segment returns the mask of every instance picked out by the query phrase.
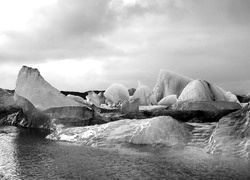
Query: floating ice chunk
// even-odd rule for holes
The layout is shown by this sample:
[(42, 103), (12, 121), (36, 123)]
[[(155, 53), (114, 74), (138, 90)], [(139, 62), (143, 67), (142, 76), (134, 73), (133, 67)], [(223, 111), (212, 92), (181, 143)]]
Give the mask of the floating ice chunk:
[(90, 137), (95, 135), (97, 133), (93, 130), (87, 130), (87, 131), (81, 134), (80, 138), (84, 139), (85, 138), (90, 138)]
[(104, 96), (105, 96), (107, 100), (111, 101), (113, 103), (120, 101), (127, 100), (128, 102), (129, 98), (129, 94), (128, 90), (124, 85), (115, 83), (113, 84), (107, 88), (105, 92), (104, 91)]
[(69, 142), (74, 141), (75, 141), (77, 136), (79, 136), (77, 134), (73, 135), (64, 135), (64, 134), (60, 136), (60, 140), (63, 141), (71, 141)]
[(206, 81), (197, 79), (198, 80), (194, 80), (187, 85), (183, 90), (178, 99), (178, 101), (223, 101), (238, 102), (237, 97), (233, 94), (229, 92), (224, 91), (223, 89), (213, 84)]
[(213, 153), (211, 154), (233, 155), (248, 159), (250, 159), (250, 115), (249, 117), (250, 109), (250, 105), (248, 104), (242, 109), (220, 119), (220, 120), (217, 124), (215, 129), (210, 137), (209, 142), (207, 148), (208, 152)]
[(175, 95), (171, 95), (167, 96), (162, 99), (158, 102), (158, 105), (170, 106), (176, 103), (177, 101), (177, 96)]
[(164, 69), (160, 70), (159, 76), (156, 84), (153, 90), (151, 98), (151, 102), (156, 105), (162, 98), (167, 96), (169, 95), (176, 94), (178, 98), (184, 88), (188, 83), (192, 81), (192, 79), (176, 73), (166, 70), (162, 70)]
[(87, 145), (91, 145), (97, 146), (100, 144), (103, 146), (115, 145), (121, 143), (146, 144), (150, 145), (157, 144), (163, 144), (171, 146), (178, 145), (186, 144), (189, 140), (190, 136), (188, 125), (179, 122), (171, 117), (167, 116), (162, 116), (158, 117), (152, 118), (137, 120), (139, 119), (126, 119), (108, 123), (107, 124), (84, 127), (70, 128), (65, 128), (59, 133), (54, 133), (46, 137), (55, 140), (61, 140), (78, 142), (83, 143)]
[(79, 103), (84, 104), (90, 104), (88, 101), (83, 99), (82, 97), (74, 95), (69, 94), (66, 96), (74, 100)]
[(149, 87), (145, 85), (143, 85), (139, 80), (138, 85), (138, 86), (133, 96), (133, 99), (135, 99), (139, 98), (140, 100), (140, 105), (148, 105), (152, 104), (150, 102), (150, 97), (151, 91)]

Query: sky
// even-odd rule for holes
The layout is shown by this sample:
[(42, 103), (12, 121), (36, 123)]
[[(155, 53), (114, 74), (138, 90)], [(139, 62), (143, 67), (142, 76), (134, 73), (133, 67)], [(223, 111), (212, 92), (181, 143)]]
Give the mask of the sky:
[(14, 89), (18, 73), (23, 65), (39, 69), (43, 77), (52, 85), (60, 90), (82, 91), (98, 89), (102, 91), (113, 83), (120, 83), (129, 88), (137, 86), (138, 81), (153, 88), (156, 82), (160, 69), (167, 69), (195, 79), (204, 79), (221, 87), (228, 91), (237, 92), (250, 92), (250, 0), (244, 0), (69, 0), (0, 0), (0, 88)]

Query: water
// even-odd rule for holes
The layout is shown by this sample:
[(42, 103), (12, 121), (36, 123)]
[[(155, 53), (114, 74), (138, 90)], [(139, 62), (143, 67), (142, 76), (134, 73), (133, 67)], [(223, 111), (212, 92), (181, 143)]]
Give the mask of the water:
[(44, 138), (47, 133), (39, 132), (30, 132), (12, 127), (0, 127), (0, 179), (77, 179), (169, 179), (250, 179), (250, 162), (246, 160), (233, 157), (216, 156), (205, 153), (204, 148), (197, 146), (176, 147), (146, 146), (125, 145), (118, 148), (101, 148), (85, 146), (70, 143), (53, 141)]

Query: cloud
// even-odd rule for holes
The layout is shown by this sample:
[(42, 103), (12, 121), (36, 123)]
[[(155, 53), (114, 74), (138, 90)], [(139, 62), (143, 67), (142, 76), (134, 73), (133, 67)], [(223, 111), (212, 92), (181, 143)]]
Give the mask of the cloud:
[[(16, 67), (24, 64), (42, 68), (46, 78), (60, 88), (69, 87), (79, 90), (79, 83), (85, 84), (80, 88), (98, 89), (98, 86), (102, 89), (114, 82), (122, 83), (128, 87), (137, 87), (137, 79), (153, 88), (158, 75), (159, 69), (169, 69), (194, 78), (199, 78), (220, 84), (225, 87), (235, 89), (237, 82), (249, 82), (250, 74), (246, 67), (249, 67), (250, 47), (250, 10), (250, 1), (246, 0), (159, 0), (150, 1), (146, 0), (75, 0), (69, 1), (61, 0), (54, 4), (44, 7), (35, 13), (26, 29), (22, 30), (0, 32), (0, 47), (0, 65), (11, 61)], [(100, 74), (89, 71), (81, 71), (82, 75), (73, 72), (71, 77), (64, 76), (59, 69), (67, 61), (69, 72), (80, 71), (78, 67), (90, 66), (95, 67), (91, 62), (98, 64)], [(51, 78), (53, 73), (64, 78), (63, 84), (59, 78)], [(55, 67), (48, 71), (44, 70), (50, 66)], [(250, 89), (246, 84), (245, 89)], [(83, 78), (86, 83), (82, 82)]]
[(116, 14), (108, 8), (110, 1), (106, 0), (99, 0), (89, 1), (75, 0), (69, 3), (67, 0), (61, 0), (63, 1), (58, 1), (56, 5), (49, 8), (40, 10), (30, 21), (30, 29), (24, 32), (5, 32), (5, 34), (8, 38), (8, 42), (1, 46), (0, 58), (9, 61), (28, 61), (52, 59), (62, 59), (70, 57), (73, 58), (84, 56), (90, 56), (91, 54), (103, 54), (103, 51), (107, 48), (105, 44), (103, 44), (100, 37), (113, 30), (116, 25)]
[[(171, 0), (166, 1), (164, 0), (148, 1), (142, 0), (127, 4), (122, 1), (116, 0), (95, 0), (91, 1), (75, 0), (69, 3), (67, 0), (61, 0), (52, 6), (41, 9), (31, 19), (27, 31), (9, 31), (4, 33), (5, 38), (8, 41), (0, 46), (0, 58), (4, 61), (41, 61), (51, 59), (59, 59), (95, 56), (119, 55), (124, 52), (120, 49), (113, 46), (103, 40), (117, 30), (122, 29), (126, 30), (133, 25), (136, 29), (136, 23), (141, 24), (146, 29), (151, 29), (151, 34), (157, 33), (158, 28), (166, 30), (174, 26), (173, 31), (179, 31), (188, 27), (213, 26), (220, 27), (218, 26), (233, 25), (229, 23), (249, 24), (250, 13), (249, 12), (249, 1), (240, 0), (240, 3), (231, 0), (227, 1), (223, 0), (218, 2), (214, 0), (206, 1), (188, 0), (190, 1), (178, 0), (175, 1)], [(161, 38), (162, 36), (156, 34), (156, 38)], [(152, 23), (148, 23), (151, 19)], [(124, 37), (125, 42), (127, 37)]]

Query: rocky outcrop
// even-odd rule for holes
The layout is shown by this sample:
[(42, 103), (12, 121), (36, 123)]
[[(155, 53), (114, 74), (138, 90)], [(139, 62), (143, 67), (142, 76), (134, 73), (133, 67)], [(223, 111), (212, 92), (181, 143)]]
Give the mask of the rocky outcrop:
[(167, 96), (161, 99), (158, 103), (158, 105), (170, 106), (176, 103), (177, 101), (177, 96), (175, 95), (171, 95)]
[(178, 99), (178, 101), (223, 101), (238, 102), (238, 101), (237, 97), (229, 92), (224, 91), (223, 89), (215, 85), (203, 80), (194, 80), (188, 84), (183, 90)]
[(250, 159), (250, 106), (249, 103), (246, 107), (229, 115), (222, 118), (218, 123), (210, 138), (208, 146), (208, 152), (212, 153), (213, 154), (232, 155)]
[(175, 94), (177, 97), (178, 98), (185, 86), (192, 81), (192, 79), (176, 73), (170, 71), (164, 70), (160, 70), (159, 76), (156, 84), (153, 90), (151, 99), (151, 103), (156, 104), (164, 97)]
[(25, 98), (29, 101), (37, 108), (41, 110), (43, 110), (54, 107), (73, 106), (79, 106), (80, 104), (73, 100), (74, 99), (69, 98), (62, 94), (57, 89), (52, 86), (46, 81), (44, 79), (41, 75), (38, 69), (34, 69), (29, 67), (23, 66), (20, 71), (18, 75), (18, 77), (16, 83), (15, 93)]
[(179, 145), (183, 145), (187, 143), (189, 139), (189, 131), (188, 126), (170, 117), (163, 116), (153, 118), (140, 120), (134, 119), (133, 120), (129, 119), (122, 120), (101, 125), (90, 126), (86, 127), (68, 128), (57, 131), (48, 136), (46, 138), (63, 141), (77, 142), (93, 146), (103, 146), (116, 145), (121, 143), (144, 144), (151, 145), (158, 144), (162, 144), (170, 146)]
[(127, 88), (121, 84), (113, 83), (115, 84), (113, 84), (106, 89), (104, 93), (105, 98), (112, 103), (115, 103), (120, 101), (129, 100), (129, 93)]

